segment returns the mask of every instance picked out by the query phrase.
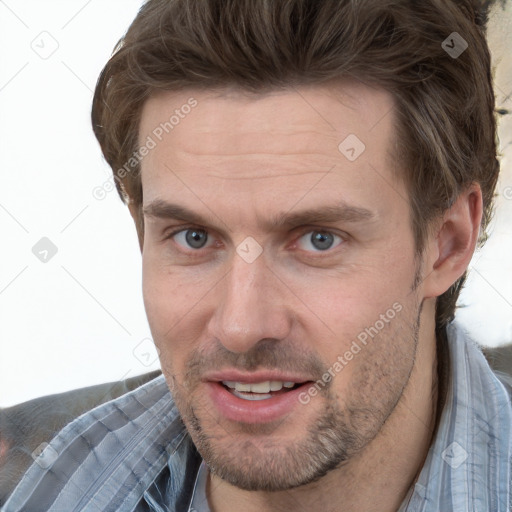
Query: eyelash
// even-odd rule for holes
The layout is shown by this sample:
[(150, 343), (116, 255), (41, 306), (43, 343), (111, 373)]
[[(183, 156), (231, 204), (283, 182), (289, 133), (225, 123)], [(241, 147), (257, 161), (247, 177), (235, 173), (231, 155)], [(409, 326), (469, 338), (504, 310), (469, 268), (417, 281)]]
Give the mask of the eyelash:
[[(345, 244), (347, 240), (347, 235), (343, 236), (327, 229), (315, 227), (308, 227), (302, 229), (296, 241), (300, 240), (305, 234), (316, 232), (333, 235), (341, 239), (341, 242), (333, 248), (330, 248), (325, 251), (314, 251), (320, 255), (332, 253), (341, 246)], [(189, 225), (189, 226), (180, 227), (165, 235), (164, 241), (172, 239), (178, 234), (190, 230), (200, 230), (205, 232), (209, 236), (209, 232), (205, 227)], [(199, 249), (190, 249), (185, 253), (194, 257), (200, 257), (203, 248)], [(183, 247), (177, 244), (180, 248), (180, 250), (185, 251)], [(311, 251), (305, 251), (307, 252), (311, 254)]]

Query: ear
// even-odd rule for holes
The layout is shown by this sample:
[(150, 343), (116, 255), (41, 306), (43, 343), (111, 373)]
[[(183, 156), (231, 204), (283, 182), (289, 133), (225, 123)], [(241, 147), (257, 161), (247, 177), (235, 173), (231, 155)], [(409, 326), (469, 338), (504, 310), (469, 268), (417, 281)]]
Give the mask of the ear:
[(423, 291), (425, 298), (437, 297), (443, 294), (466, 270), (470, 262), (478, 240), (483, 209), (481, 188), (476, 182), (461, 193), (450, 209), (444, 213), (442, 219), (437, 225), (434, 235), (430, 237), (426, 245), (425, 252), (426, 256), (425, 261)]
[(142, 211), (142, 205), (137, 205), (130, 201), (128, 204), (129, 211), (135, 223), (136, 228), (138, 237), (139, 245), (142, 254), (143, 249), (144, 231), (144, 221)]

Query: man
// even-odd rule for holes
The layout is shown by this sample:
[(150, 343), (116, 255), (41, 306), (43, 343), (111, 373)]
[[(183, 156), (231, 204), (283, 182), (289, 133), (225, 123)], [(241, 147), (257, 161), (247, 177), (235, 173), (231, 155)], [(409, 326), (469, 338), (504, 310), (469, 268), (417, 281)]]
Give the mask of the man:
[(468, 0), (381, 1), (253, 0), (150, 0), (145, 4), (98, 79), (92, 117), (96, 135), (137, 227), (142, 254), (144, 302), (164, 375), (97, 408), (66, 426), (25, 475), (3, 510), (270, 511), (292, 510), (367, 511), (510, 511), (510, 479), (512, 410), (508, 386), (499, 380), (461, 326), (453, 321), (455, 304), (476, 245), (484, 239), (499, 170), (496, 155), (494, 105), (489, 54), (483, 30), (484, 15)]

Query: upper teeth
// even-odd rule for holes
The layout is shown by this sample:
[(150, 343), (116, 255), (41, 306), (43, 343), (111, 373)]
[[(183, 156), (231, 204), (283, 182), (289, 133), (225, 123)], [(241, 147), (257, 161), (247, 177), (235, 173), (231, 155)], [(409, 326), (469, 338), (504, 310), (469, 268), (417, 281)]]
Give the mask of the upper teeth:
[(262, 393), (267, 393), (271, 391), (279, 391), (284, 387), (288, 388), (292, 388), (295, 384), (295, 382), (267, 381), (256, 383), (245, 383), (230, 381), (221, 381), (224, 385), (237, 391), (245, 392)]

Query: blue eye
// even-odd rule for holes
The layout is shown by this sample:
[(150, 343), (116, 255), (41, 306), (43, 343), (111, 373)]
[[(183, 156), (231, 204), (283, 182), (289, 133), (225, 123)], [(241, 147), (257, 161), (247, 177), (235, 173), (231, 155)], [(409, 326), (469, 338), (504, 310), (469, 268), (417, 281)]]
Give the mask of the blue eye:
[[(309, 231), (300, 237), (297, 244), (303, 250), (315, 252), (325, 252), (340, 245), (345, 240), (340, 236), (327, 231), (321, 230), (315, 230)], [(214, 239), (210, 240), (207, 230), (201, 228), (189, 227), (190, 228), (181, 229), (170, 234), (165, 238), (174, 239), (176, 243), (185, 249), (199, 250), (205, 248), (210, 241), (214, 243)]]
[(330, 232), (317, 230), (318, 231), (310, 231), (302, 236), (299, 240), (299, 245), (303, 239), (309, 247), (304, 250), (312, 250), (309, 248), (313, 247), (313, 252), (326, 251), (332, 248), (334, 243), (337, 238), (339, 241), (338, 246), (343, 240), (341, 237)]
[(198, 249), (202, 249), (208, 241), (208, 235), (206, 231), (202, 229), (188, 228), (190, 229), (185, 229), (172, 234), (171, 233), (171, 237), (175, 239), (178, 244), (186, 248)]

